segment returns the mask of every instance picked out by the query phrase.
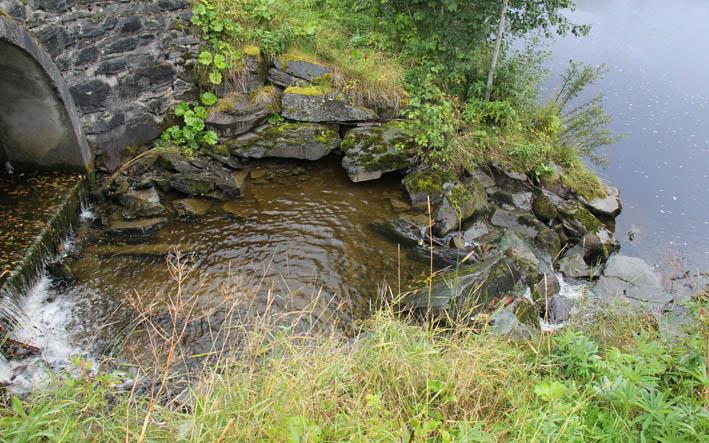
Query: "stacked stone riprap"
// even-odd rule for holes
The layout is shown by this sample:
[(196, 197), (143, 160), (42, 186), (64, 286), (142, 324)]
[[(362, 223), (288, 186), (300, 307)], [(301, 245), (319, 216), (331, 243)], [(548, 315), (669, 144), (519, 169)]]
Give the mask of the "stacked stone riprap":
[(112, 168), (118, 164), (120, 151), (126, 146), (147, 143), (159, 136), (169, 109), (195, 88), (187, 66), (197, 53), (201, 41), (189, 32), (191, 2), (184, 0), (134, 0), (112, 1), (42, 0), (0, 0), (0, 10), (21, 22), (33, 33), (53, 58), (68, 85), (78, 109), (88, 141), (101, 153), (106, 155), (105, 163)]

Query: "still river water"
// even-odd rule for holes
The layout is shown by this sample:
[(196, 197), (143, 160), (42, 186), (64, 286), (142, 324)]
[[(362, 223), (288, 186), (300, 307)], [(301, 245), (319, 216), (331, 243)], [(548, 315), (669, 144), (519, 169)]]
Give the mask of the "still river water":
[[(591, 35), (583, 38), (570, 37), (558, 40), (551, 46), (553, 71), (561, 71), (570, 59), (595, 65), (604, 63), (610, 71), (589, 92), (594, 94), (601, 90), (606, 94), (605, 107), (613, 118), (612, 131), (624, 136), (620, 142), (605, 150), (611, 164), (607, 169), (599, 169), (599, 174), (620, 188), (624, 207), (616, 228), (625, 254), (639, 256), (656, 265), (666, 267), (669, 260), (681, 257), (685, 267), (709, 271), (709, 0), (577, 0), (577, 10), (570, 15), (576, 21), (592, 25)], [(628, 231), (635, 232), (634, 241), (629, 240)]]

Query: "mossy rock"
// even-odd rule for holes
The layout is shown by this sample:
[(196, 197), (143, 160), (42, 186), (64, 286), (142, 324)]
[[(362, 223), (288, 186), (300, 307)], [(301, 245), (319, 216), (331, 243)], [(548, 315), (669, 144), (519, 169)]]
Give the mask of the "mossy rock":
[(317, 160), (327, 155), (340, 145), (340, 138), (336, 126), (308, 123), (285, 122), (277, 125), (264, 125), (251, 132), (233, 139), (227, 140), (226, 143), (233, 154), (240, 157), (257, 158), (273, 157), (278, 158), (290, 158), (310, 160)]
[(565, 229), (571, 238), (578, 240), (583, 237), (586, 233), (597, 233), (604, 228), (604, 224), (590, 212), (584, 205), (577, 201), (573, 200), (568, 200), (561, 205), (558, 209)]
[(481, 183), (473, 179), (467, 185), (461, 182), (457, 182), (450, 188), (437, 207), (434, 214), (435, 221), (434, 230), (437, 235), (441, 236), (445, 235), (452, 230), (460, 228), (465, 220), (476, 214), (484, 213), (487, 208), (487, 198), (486, 193)]
[(549, 222), (555, 219), (558, 215), (558, 211), (556, 207), (551, 198), (547, 194), (540, 192), (535, 195), (532, 207), (533, 212), (538, 219), (544, 222)]
[(456, 174), (446, 168), (436, 167), (434, 168), (424, 168), (415, 170), (410, 173), (403, 179), (403, 183), (409, 195), (412, 204), (415, 208), (422, 209), (426, 209), (430, 199), (432, 205), (438, 204), (446, 192), (445, 184), (452, 186), (457, 180)]
[(385, 173), (408, 168), (412, 163), (415, 151), (409, 137), (404, 132), (398, 123), (392, 122), (379, 126), (355, 128), (349, 131), (345, 136), (340, 147), (344, 155), (342, 163), (352, 181), (357, 182), (378, 179)]

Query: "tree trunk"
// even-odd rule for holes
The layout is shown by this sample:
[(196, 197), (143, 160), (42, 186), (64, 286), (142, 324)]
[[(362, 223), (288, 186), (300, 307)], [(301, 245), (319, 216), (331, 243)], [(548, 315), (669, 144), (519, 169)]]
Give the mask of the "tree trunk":
[(489, 101), (491, 97), (494, 73), (499, 55), (503, 34), (505, 29), (506, 13), (508, 6), (509, 0), (503, 0), (498, 27), (494, 51), (492, 60), (488, 75), (485, 94), (485, 101)]

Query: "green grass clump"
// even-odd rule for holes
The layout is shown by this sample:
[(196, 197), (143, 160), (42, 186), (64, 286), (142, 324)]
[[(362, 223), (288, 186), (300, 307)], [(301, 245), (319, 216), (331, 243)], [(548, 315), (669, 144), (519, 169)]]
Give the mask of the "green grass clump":
[(512, 342), (460, 324), (446, 329), (418, 325), (384, 310), (367, 321), (354, 341), (337, 334), (301, 335), (282, 328), (254, 330), (244, 336), (238, 358), (226, 358), (203, 372), (177, 407), (171, 402), (150, 403), (146, 395), (118, 389), (112, 375), (68, 379), (51, 390), (39, 391), (23, 401), (15, 397), (0, 407), (2, 438), (8, 441), (164, 441), (342, 441), (564, 441), (703, 441), (709, 431), (707, 360), (707, 317), (699, 308), (699, 322), (681, 342), (670, 343), (662, 339), (651, 316), (604, 312), (594, 323), (581, 324), (525, 342)]
[(333, 85), (351, 99), (355, 104), (380, 109), (392, 109), (396, 112), (405, 103), (406, 95), (404, 87), (404, 68), (398, 54), (382, 49), (361, 38), (361, 30), (352, 24), (362, 12), (350, 8), (350, 4), (344, 1), (322, 2), (311, 0), (209, 0), (221, 17), (227, 17), (238, 26), (232, 36), (232, 44), (245, 52), (247, 47), (257, 47), (265, 56), (307, 60), (334, 68)]

